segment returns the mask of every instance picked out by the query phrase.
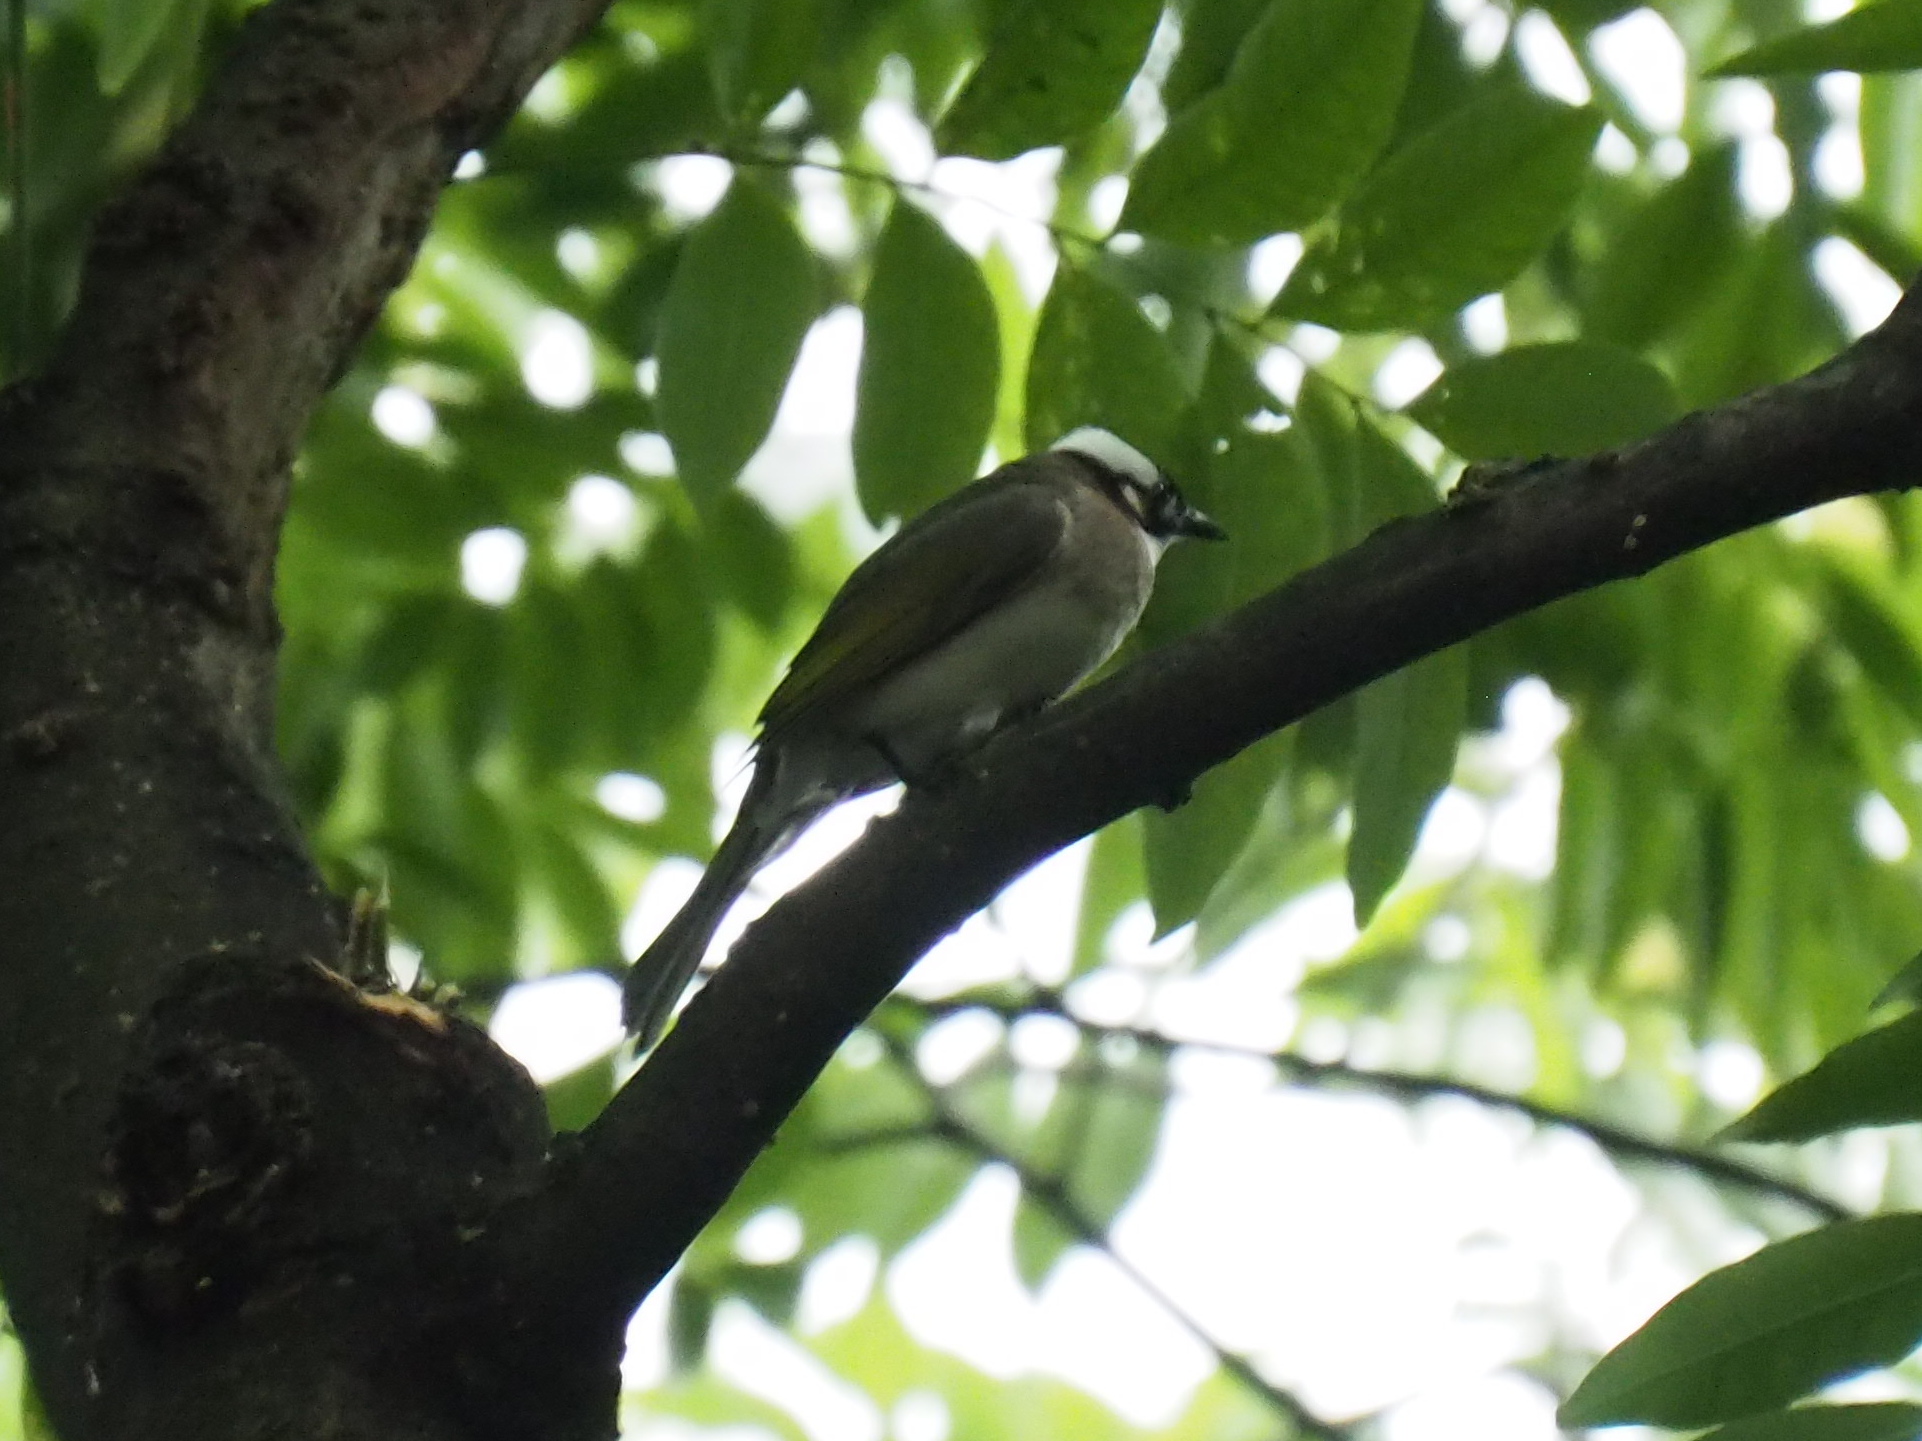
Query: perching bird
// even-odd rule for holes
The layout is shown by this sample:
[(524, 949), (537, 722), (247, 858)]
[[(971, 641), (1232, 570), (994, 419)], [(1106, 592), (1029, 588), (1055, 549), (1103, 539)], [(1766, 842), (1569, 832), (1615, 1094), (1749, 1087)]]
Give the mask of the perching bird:
[(688, 901), (630, 970), (624, 989), (624, 1021), (643, 1049), (657, 1039), (701, 961), (720, 920), (755, 873), (831, 805), (895, 782), (922, 783), (1004, 723), (1030, 715), (1065, 693), (1108, 658), (1137, 621), (1149, 596), (1156, 564), (1167, 545), (1181, 536), (1224, 538), (1219, 526), (1186, 503), (1170, 478), (1142, 453), (1105, 430), (1082, 427), (1047, 450), (1007, 464), (918, 515), (853, 571), (762, 710), (754, 773), (740, 812)]

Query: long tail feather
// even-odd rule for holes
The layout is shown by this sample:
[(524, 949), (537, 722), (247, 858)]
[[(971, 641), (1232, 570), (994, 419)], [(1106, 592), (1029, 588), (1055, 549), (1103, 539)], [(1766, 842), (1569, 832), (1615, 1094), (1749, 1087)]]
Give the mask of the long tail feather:
[(780, 854), (801, 831), (834, 801), (832, 793), (792, 794), (782, 752), (764, 748), (756, 759), (754, 773), (736, 819), (688, 900), (632, 967), (624, 983), (623, 1016), (625, 1027), (636, 1036), (639, 1051), (651, 1047), (665, 1028), (681, 996), (694, 977), (722, 919), (760, 867)]

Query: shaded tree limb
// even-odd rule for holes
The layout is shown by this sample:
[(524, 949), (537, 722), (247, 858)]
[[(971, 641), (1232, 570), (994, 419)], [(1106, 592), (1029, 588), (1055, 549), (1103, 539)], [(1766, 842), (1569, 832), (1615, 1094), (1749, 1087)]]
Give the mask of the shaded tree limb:
[[(462, 1222), (534, 1183), (548, 1135), (532, 1083), (476, 1031), (419, 1009), (369, 1004), (321, 968), (341, 946), (341, 925), (284, 798), (272, 744), (274, 562), (295, 451), (313, 411), (410, 263), (457, 156), (490, 133), (605, 0), (278, 0), (252, 14), (190, 119), (96, 221), (75, 308), (42, 373), (0, 393), (0, 928), (0, 1271), (45, 1407), (62, 1437), (453, 1436), (540, 1435), (481, 1392), (545, 1386), (535, 1362), (518, 1382), (441, 1346), (462, 1310), (473, 1335), (512, 1345), (519, 1322), (485, 1315), (461, 1240)], [(618, 1336), (588, 1349), (546, 1411), (574, 1436), (610, 1427)]]
[(1620, 1160), (1688, 1171), (1713, 1182), (1785, 1201), (1824, 1222), (1852, 1219), (1856, 1213), (1838, 1201), (1765, 1169), (1685, 1143), (1662, 1141), (1612, 1123), (1507, 1092), (1448, 1077), (1387, 1069), (1362, 1068), (1342, 1062), (1317, 1062), (1288, 1051), (1172, 1037), (1160, 1031), (1140, 1027), (1099, 1025), (1077, 1017), (1057, 994), (1043, 993), (1031, 1005), (962, 998), (949, 1002), (894, 1001), (932, 1017), (983, 1009), (1009, 1022), (1029, 1014), (1059, 1015), (1093, 1038), (1118, 1037), (1164, 1057), (1182, 1051), (1248, 1058), (1272, 1063), (1287, 1083), (1310, 1087), (1364, 1091), (1410, 1103), (1448, 1096), (1520, 1115), (1541, 1126), (1563, 1129), (1587, 1137), (1608, 1155)]
[(1699, 547), (1830, 499), (1911, 485), (1922, 465), (1922, 299), (1911, 291), (1884, 325), (1808, 376), (1686, 418), (1643, 442), (1580, 459), (1543, 464), (1460, 495), (1436, 512), (1387, 525), (1356, 546), (987, 744), (951, 787), (911, 793), (855, 846), (774, 907), (746, 936), (659, 1048), (589, 1130), (549, 1196), (522, 1217), (518, 1241), (570, 1303), (623, 1312), (663, 1276), (845, 1037), (931, 945), (1042, 857), (1134, 809), (1180, 794), (1195, 777), (1266, 735), (1403, 665), (1557, 598), (1642, 573)]
[(1076, 1202), (1060, 1178), (1042, 1173), (1002, 1149), (992, 1138), (971, 1124), (921, 1072), (905, 1046), (889, 1036), (885, 1042), (892, 1064), (920, 1091), (930, 1110), (930, 1119), (920, 1133), (956, 1144), (983, 1161), (1003, 1165), (1013, 1172), (1024, 1194), (1076, 1241), (1102, 1252), (1130, 1282), (1215, 1357), (1218, 1365), (1285, 1420), (1293, 1435), (1323, 1441), (1351, 1441), (1348, 1428), (1319, 1418), (1294, 1394), (1264, 1377), (1249, 1359), (1223, 1345), (1126, 1257), (1122, 1255), (1103, 1227)]

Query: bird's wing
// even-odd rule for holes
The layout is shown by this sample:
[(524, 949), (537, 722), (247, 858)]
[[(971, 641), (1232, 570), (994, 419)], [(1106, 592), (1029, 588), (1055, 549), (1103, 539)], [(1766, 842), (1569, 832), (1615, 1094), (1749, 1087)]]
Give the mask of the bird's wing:
[(997, 476), (964, 489), (921, 514), (852, 573), (759, 715), (764, 734), (776, 734), (828, 699), (850, 695), (955, 635), (993, 606), (1029, 585), (1059, 548), (1067, 530), (1068, 512), (1056, 490), (1045, 482), (1041, 456), (1014, 463)]

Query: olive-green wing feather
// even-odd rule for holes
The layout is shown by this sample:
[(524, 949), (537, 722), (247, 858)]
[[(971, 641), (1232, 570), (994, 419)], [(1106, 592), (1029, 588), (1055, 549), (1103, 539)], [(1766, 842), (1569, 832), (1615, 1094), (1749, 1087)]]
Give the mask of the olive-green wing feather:
[(775, 733), (791, 725), (830, 698), (847, 697), (952, 637), (991, 607), (1028, 586), (1057, 550), (1067, 530), (1067, 512), (1055, 489), (1044, 482), (1048, 457), (1038, 456), (1011, 465), (993, 477), (970, 486), (924, 512), (858, 567), (836, 596), (760, 714), (763, 733)]

